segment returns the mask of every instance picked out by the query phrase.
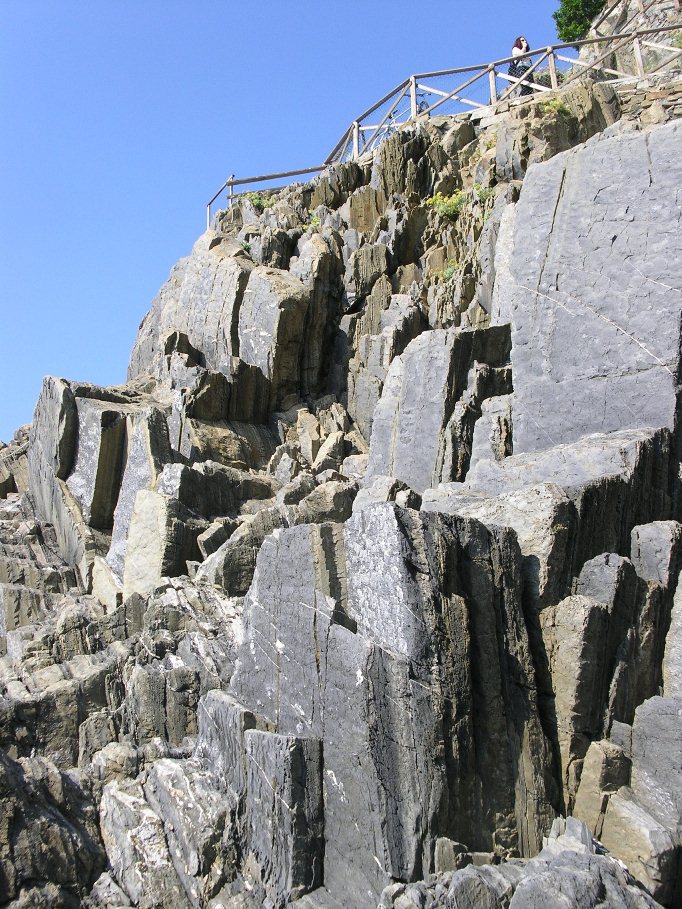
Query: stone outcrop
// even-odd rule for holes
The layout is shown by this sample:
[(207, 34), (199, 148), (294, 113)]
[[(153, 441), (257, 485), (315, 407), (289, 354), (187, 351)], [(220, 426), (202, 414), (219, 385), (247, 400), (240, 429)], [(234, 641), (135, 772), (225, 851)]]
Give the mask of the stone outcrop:
[[(675, 909), (682, 898), (682, 664), (682, 529), (678, 387), (680, 368), (680, 79), (663, 73), (647, 84), (576, 83), (557, 98), (523, 99), (463, 116), (426, 118), (387, 137), (371, 160), (334, 165), (310, 183), (237, 198), (174, 269), (139, 328), (125, 385), (108, 388), (46, 377), (31, 424), (0, 450), (0, 906), (60, 909), (278, 909), (593, 906)], [(437, 211), (435, 193), (458, 199), (451, 215)]]

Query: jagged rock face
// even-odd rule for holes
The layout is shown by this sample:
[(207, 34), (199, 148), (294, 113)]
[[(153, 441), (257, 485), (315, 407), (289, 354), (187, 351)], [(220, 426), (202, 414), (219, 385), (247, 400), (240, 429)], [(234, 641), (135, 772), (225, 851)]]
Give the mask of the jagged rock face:
[[(682, 546), (677, 378), (680, 368), (680, 83), (665, 74), (647, 86), (580, 83), (562, 94), (559, 107), (539, 99), (459, 118), (436, 118), (387, 138), (372, 161), (334, 166), (312, 183), (281, 191), (262, 212), (246, 198), (222, 214), (173, 272), (139, 329), (125, 386), (105, 388), (48, 377), (32, 421), (0, 455), (0, 905), (78, 909), (244, 909), (487, 906), (677, 906), (682, 898), (681, 766)], [(459, 215), (448, 218), (426, 203), (433, 194), (461, 192)], [(647, 895), (613, 858), (621, 859), (653, 895)]]

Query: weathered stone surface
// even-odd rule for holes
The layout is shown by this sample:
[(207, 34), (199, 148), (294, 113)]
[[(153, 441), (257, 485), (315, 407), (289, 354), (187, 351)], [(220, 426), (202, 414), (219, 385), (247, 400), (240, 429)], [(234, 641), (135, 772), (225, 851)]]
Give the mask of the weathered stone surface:
[(100, 825), (108, 859), (117, 882), (127, 894), (134, 905), (144, 909), (189, 909), (191, 905), (173, 865), (164, 833), (162, 821), (146, 802), (142, 788), (139, 784), (111, 782), (104, 789), (100, 810)]
[(219, 516), (235, 516), (239, 511), (241, 505), (248, 500), (272, 499), (278, 485), (269, 477), (256, 475), (252, 472), (242, 471), (209, 461), (204, 461), (194, 466), (175, 464), (167, 464), (163, 469), (156, 484), (156, 491), (160, 494), (175, 499), (198, 515), (208, 518)]
[(299, 397), (301, 377), (300, 354), (302, 346), (304, 321), (309, 301), (309, 294), (302, 282), (286, 273), (258, 267), (250, 277), (239, 316), (240, 357), (249, 365), (256, 367), (271, 382), (270, 411), (275, 410), (288, 400), (294, 400)]
[(380, 475), (396, 476), (419, 493), (439, 482), (454, 479), (457, 465), (457, 445), (453, 437), (453, 417), (457, 403), (466, 389), (469, 370), (476, 360), (495, 367), (505, 364), (509, 353), (509, 337), (503, 326), (495, 329), (474, 331), (438, 330), (424, 333), (410, 343), (404, 353), (391, 364), (382, 396), (375, 411), (370, 446), (367, 476)]
[(530, 861), (508, 861), (497, 865), (469, 866), (453, 873), (439, 874), (424, 882), (390, 885), (382, 894), (379, 909), (435, 909), (439, 906), (451, 906), (457, 909), (506, 909), (540, 909), (550, 905), (559, 909), (595, 909), (602, 906), (618, 906), (630, 909), (655, 909), (659, 904), (637, 886), (616, 861), (599, 853), (585, 826), (571, 818), (556, 820), (540, 854)]
[(609, 799), (602, 830), (602, 842), (612, 853), (626, 863), (631, 871), (663, 905), (672, 907), (678, 904), (682, 893), (680, 822), (682, 806), (682, 787), (680, 777), (682, 762), (682, 701), (676, 697), (666, 699), (655, 697), (645, 702), (636, 712), (632, 735), (632, 772), (630, 788), (624, 787)]
[[(46, 379), (31, 428), (0, 451), (0, 638), (0, 743), (12, 778), (0, 810), (0, 899), (19, 909), (105, 909), (138, 907), (356, 909), (381, 904), (412, 907), (654, 906), (574, 818), (552, 822), (556, 811), (573, 808), (672, 909), (680, 902), (679, 709), (679, 607), (673, 600), (681, 567), (678, 434), (680, 127), (682, 85), (666, 74), (637, 84), (574, 83), (561, 93), (457, 117), (426, 117), (386, 138), (371, 159), (332, 167), (315, 182), (239, 198), (174, 271), (139, 329), (127, 385), (110, 388)], [(436, 193), (457, 194), (459, 212), (446, 216), (427, 202)], [(98, 806), (110, 865), (106, 874), (95, 815)]]
[(162, 288), (143, 321), (131, 355), (128, 379), (149, 373), (160, 378), (167, 372), (165, 341), (174, 332), (183, 332), (195, 350), (201, 351), (205, 362), (200, 364), (219, 372), (229, 373), (230, 357), (239, 355), (238, 342), (238, 329), (240, 309), (252, 264), (245, 255), (233, 256), (229, 246), (221, 242), (211, 230), (197, 241), (190, 257), (179, 262), (173, 269), (167, 283)]
[[(95, 810), (89, 798), (74, 778), (60, 771), (48, 761), (40, 758), (13, 761), (0, 749), (0, 893), (4, 902), (9, 900), (11, 905), (21, 905), (23, 897), (30, 906), (31, 892), (36, 891), (36, 905), (63, 905), (69, 900), (84, 896), (103, 869), (105, 858), (97, 827)], [(41, 902), (38, 892), (44, 887), (50, 902)]]
[(360, 490), (353, 504), (353, 511), (358, 512), (371, 505), (389, 502), (396, 502), (402, 507), (419, 509), (421, 505), (421, 497), (402, 482), (392, 477), (377, 476)]
[(557, 732), (560, 749), (565, 799), (568, 809), (572, 809), (583, 760), (591, 740), (599, 738), (602, 730), (602, 710), (610, 676), (604, 662), (609, 619), (606, 604), (575, 595), (546, 610), (540, 616), (542, 630), (555, 697)]
[(590, 744), (583, 762), (579, 787), (573, 810), (574, 816), (584, 821), (597, 838), (601, 837), (604, 817), (610, 796), (623, 786), (629, 785), (631, 760), (622, 747), (608, 740), (602, 740)]
[(319, 524), (328, 521), (345, 521), (350, 517), (357, 488), (355, 482), (333, 480), (319, 485), (306, 495), (295, 505), (278, 504), (260, 511), (240, 525), (223, 545), (207, 558), (197, 571), (197, 579), (219, 585), (232, 595), (242, 595), (247, 592), (255, 571), (258, 552), (266, 537), (275, 530), (303, 523)]
[(126, 412), (105, 402), (86, 398), (77, 398), (78, 428), (77, 441), (73, 466), (67, 481), (67, 485), (80, 506), (85, 522), (92, 527), (104, 530), (111, 529), (120, 486), (126, 431)]
[[(300, 527), (278, 532), (265, 541), (245, 604), (245, 641), (232, 685), (237, 698), (275, 723), (279, 733), (323, 737), (325, 764), (325, 885), (333, 891), (354, 881), (348, 900), (360, 904), (390, 876), (409, 878), (432, 863), (436, 836), (445, 835), (474, 847), (497, 844), (533, 851), (541, 813), (549, 811), (541, 767), (550, 759), (533, 704), (526, 701), (518, 682), (531, 665), (519, 611), (519, 555), (508, 559), (514, 545), (509, 534), (491, 538), (478, 523), (375, 506), (348, 521), (344, 533), (330, 525)], [(438, 566), (452, 558), (461, 558), (468, 567), (452, 583), (452, 593), (444, 599)], [(496, 737), (494, 752), (473, 756), (465, 743), (474, 740), (479, 721)], [(494, 645), (483, 630), (499, 621), (515, 626), (514, 635)], [(525, 786), (536, 793), (538, 816), (521, 808)], [(389, 825), (385, 829), (375, 805), (385, 804)], [(368, 709), (368, 690), (385, 693)], [(510, 719), (524, 715), (525, 733)], [(379, 548), (367, 550), (365, 540), (381, 541)], [(513, 659), (505, 649), (520, 647)], [(511, 771), (519, 759), (525, 770)], [(535, 743), (526, 752), (526, 735)], [(450, 731), (436, 734), (443, 722)], [(447, 767), (459, 767), (453, 778)]]
[(674, 427), (677, 408), (676, 380), (680, 343), (679, 288), (682, 284), (680, 210), (675, 199), (681, 177), (679, 122), (644, 131), (607, 133), (580, 147), (528, 169), (515, 220), (515, 243), (511, 263), (511, 280), (495, 290), (505, 297), (500, 319), (512, 322), (512, 366), (514, 374), (514, 451), (518, 453), (574, 440), (591, 433), (643, 427)]
[(682, 567), (682, 525), (675, 521), (658, 521), (648, 524), (634, 527), (632, 531), (631, 558), (638, 576), (648, 581), (656, 582), (666, 589), (676, 585), (679, 572)]
[(17, 431), (14, 438), (10, 444), (4, 447), (0, 446), (0, 498), (6, 498), (8, 494), (14, 492), (23, 493), (27, 491), (29, 487), (28, 440), (30, 427), (26, 426)]
[(223, 840), (226, 823), (231, 821), (231, 803), (215, 788), (213, 775), (189, 763), (176, 760), (162, 759), (154, 762), (150, 769), (143, 787), (147, 802), (162, 821), (168, 849), (175, 871), (180, 879), (190, 904), (194, 906), (205, 904), (226, 878), (224, 865), (228, 863), (227, 874), (235, 872), (230, 867), (226, 848), (228, 836)]
[(524, 596), (531, 609), (541, 609), (563, 598), (570, 586), (572, 555), (578, 517), (573, 505), (565, 492), (553, 483), (541, 484), (494, 496), (467, 494), (461, 483), (443, 484), (424, 493), (422, 509), (476, 518), (487, 526), (509, 526), (516, 532), (523, 557)]
[(118, 579), (122, 580), (127, 540), (136, 495), (139, 490), (153, 488), (163, 465), (172, 461), (166, 421), (160, 410), (155, 408), (128, 418), (125, 458), (120, 489), (113, 517), (113, 526), (111, 544), (106, 559)]
[[(452, 489), (467, 495), (497, 496), (543, 483), (556, 483), (559, 478), (561, 487), (574, 504), (578, 514), (577, 534), (573, 548), (574, 555), (573, 576), (577, 575), (585, 562), (602, 552), (629, 552), (631, 531), (634, 526), (670, 517), (674, 484), (671, 468), (675, 462), (669, 433), (665, 431), (632, 430), (589, 436), (578, 442), (505, 458), (500, 461), (480, 460), (469, 473), (461, 486), (453, 485)], [(426, 501), (437, 500), (437, 492), (424, 495)]]
[(666, 697), (682, 697), (682, 586), (678, 581), (670, 620), (670, 624), (665, 643), (665, 652), (663, 662), (663, 689)]
[(247, 768), (247, 795), (246, 814), (248, 845), (261, 868), (263, 883), (273, 905), (279, 907), (321, 885), (323, 873), (324, 839), (321, 741), (310, 738), (297, 738), (252, 730), (245, 733)]
[(152, 591), (162, 576), (173, 576), (186, 573), (188, 561), (199, 558), (197, 538), (206, 525), (197, 522), (177, 500), (149, 490), (141, 490), (137, 493), (130, 523), (123, 576), (123, 596), (126, 600), (133, 592), (145, 595)]
[(7, 634), (23, 626), (33, 624), (45, 617), (45, 611), (44, 598), (40, 592), (20, 585), (0, 584), (0, 654), (6, 651), (6, 642)]

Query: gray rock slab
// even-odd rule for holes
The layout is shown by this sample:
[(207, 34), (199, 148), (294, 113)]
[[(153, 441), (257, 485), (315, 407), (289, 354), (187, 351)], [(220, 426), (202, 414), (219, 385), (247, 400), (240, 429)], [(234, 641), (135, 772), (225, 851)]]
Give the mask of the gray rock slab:
[(80, 505), (86, 523), (96, 528), (105, 530), (111, 528), (120, 487), (126, 434), (126, 411), (105, 402), (79, 397), (76, 401), (78, 416), (78, 432), (74, 464), (67, 481), (69, 489)]
[(191, 255), (177, 263), (142, 322), (132, 351), (128, 373), (128, 379), (145, 374), (163, 378), (167, 371), (165, 341), (174, 332), (184, 333), (193, 347), (203, 354), (205, 366), (216, 371), (230, 374), (230, 357), (239, 355), (238, 325), (240, 309), (249, 274), (253, 266), (247, 257), (240, 255), (233, 256), (229, 244), (213, 242), (218, 239), (212, 231), (207, 231), (196, 243)]
[(523, 556), (524, 594), (530, 607), (539, 610), (562, 599), (570, 587), (573, 546), (577, 525), (577, 513), (566, 493), (558, 486), (552, 483), (541, 484), (494, 496), (469, 494), (465, 484), (446, 483), (425, 492), (422, 506), (423, 510), (476, 518), (487, 526), (508, 526), (515, 530)]
[(382, 394), (374, 413), (367, 476), (382, 475), (395, 476), (419, 493), (439, 482), (451, 480), (457, 463), (457, 453), (446, 431), (457, 403), (466, 389), (469, 371), (475, 360), (495, 367), (505, 365), (509, 352), (509, 339), (505, 326), (490, 329), (470, 330), (447, 329), (422, 333), (408, 345), (403, 354), (391, 363)]
[(121, 484), (113, 517), (113, 525), (111, 545), (106, 559), (118, 579), (122, 580), (127, 538), (136, 494), (141, 489), (152, 489), (163, 465), (172, 461), (172, 457), (166, 421), (161, 410), (154, 408), (129, 417), (126, 434), (126, 446)]
[(494, 293), (500, 299), (501, 319), (512, 321), (512, 364), (514, 376), (514, 451), (519, 453), (575, 440), (590, 433), (615, 431), (628, 427), (674, 427), (677, 408), (676, 379), (680, 346), (680, 287), (682, 283), (682, 236), (677, 188), (682, 180), (682, 124), (676, 122), (643, 131), (608, 131), (581, 146), (529, 168), (516, 209), (513, 251), (505, 272), (504, 255)]
[(247, 790), (246, 815), (248, 848), (262, 869), (262, 881), (274, 907), (280, 908), (320, 885), (323, 878), (324, 836), (321, 742), (315, 739), (276, 735), (268, 732), (250, 731), (245, 733), (247, 770)]

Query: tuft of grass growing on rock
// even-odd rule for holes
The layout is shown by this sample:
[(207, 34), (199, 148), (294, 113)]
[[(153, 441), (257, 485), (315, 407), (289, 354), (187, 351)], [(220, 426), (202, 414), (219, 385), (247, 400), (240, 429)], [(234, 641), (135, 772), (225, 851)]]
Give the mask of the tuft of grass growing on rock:
[(571, 116), (571, 111), (561, 99), (557, 98), (553, 98), (546, 101), (540, 102), (539, 106), (542, 113), (544, 115), (551, 113), (564, 116)]
[(444, 281), (449, 281), (454, 275), (457, 271), (459, 267), (459, 263), (453, 259), (449, 259), (447, 265), (442, 272), (439, 277)]
[(479, 183), (474, 183), (474, 189), (477, 197), (480, 202), (485, 203), (494, 193), (494, 187), (485, 187)]

